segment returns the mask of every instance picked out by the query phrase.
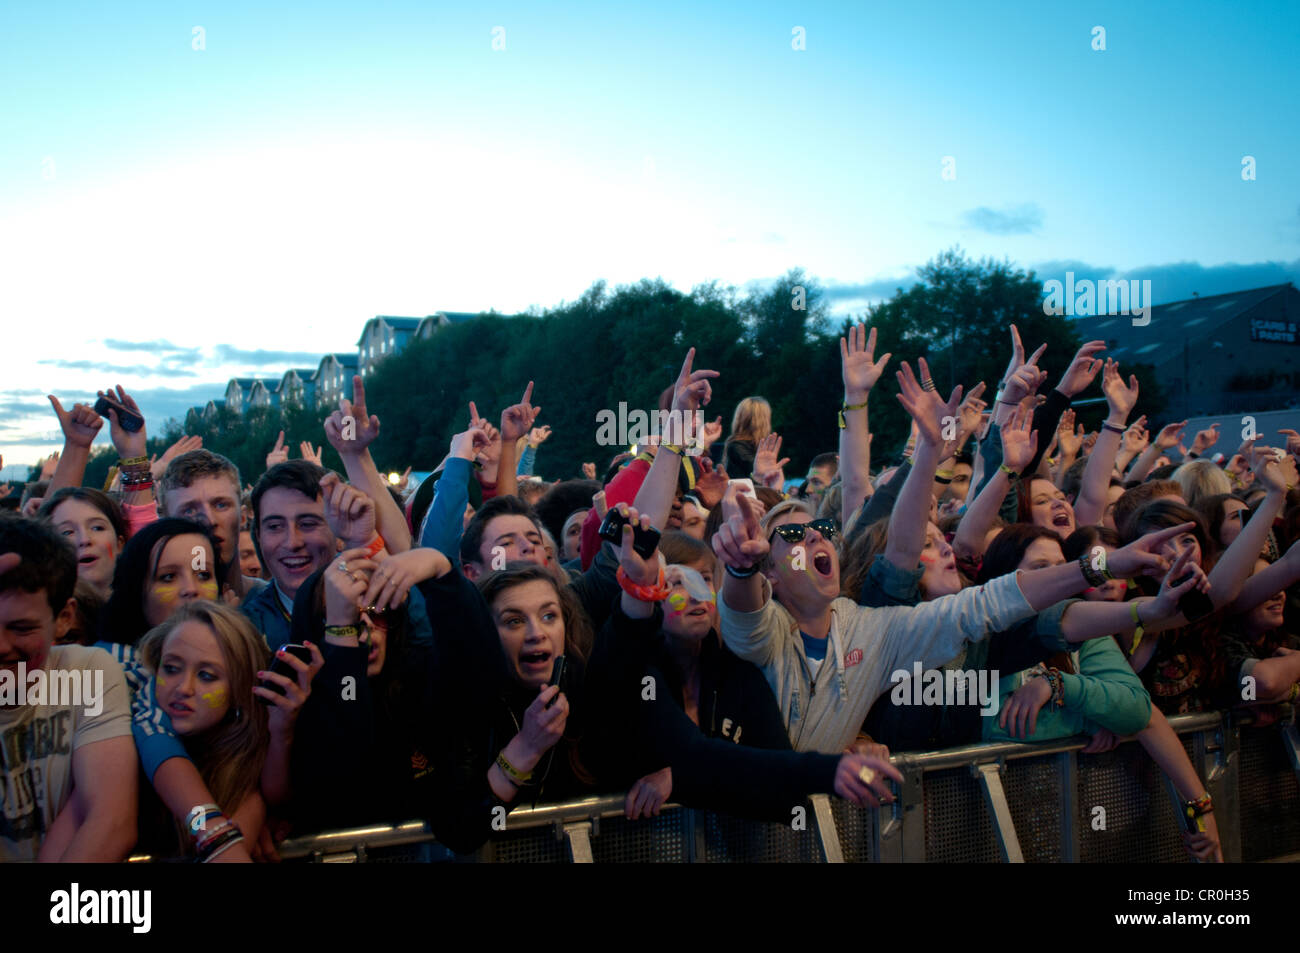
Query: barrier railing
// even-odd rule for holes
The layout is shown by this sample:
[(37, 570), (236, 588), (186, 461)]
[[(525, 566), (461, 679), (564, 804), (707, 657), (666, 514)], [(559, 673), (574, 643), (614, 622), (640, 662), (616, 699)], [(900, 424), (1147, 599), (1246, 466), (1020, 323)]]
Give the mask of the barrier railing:
[[(482, 862), (1021, 862), (1187, 862), (1177, 805), (1161, 772), (1136, 742), (1128, 742), (1105, 754), (1080, 754), (1086, 739), (1070, 738), (1043, 744), (995, 743), (892, 757), (903, 778), (896, 803), (879, 810), (862, 810), (843, 800), (814, 795), (803, 819), (784, 824), (744, 821), (722, 813), (667, 805), (656, 818), (631, 822), (623, 816), (624, 796), (607, 795), (510, 811), (506, 828), (473, 857), (457, 857), (437, 843), (426, 822), (374, 826), (292, 838), (279, 845), (284, 861), (353, 862), (473, 861)], [(1283, 860), (1300, 853), (1300, 735), (1291, 719), (1271, 728), (1252, 727), (1248, 715), (1208, 713), (1169, 718), (1212, 797), (1225, 861)]]

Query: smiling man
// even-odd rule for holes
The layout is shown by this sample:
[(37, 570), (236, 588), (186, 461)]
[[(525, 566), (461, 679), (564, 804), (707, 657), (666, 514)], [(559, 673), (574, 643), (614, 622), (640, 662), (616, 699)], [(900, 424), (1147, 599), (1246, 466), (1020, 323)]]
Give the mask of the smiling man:
[[(327, 519), (322, 483), (329, 471), (301, 458), (275, 465), (264, 474), (252, 492), (253, 536), (261, 562), (271, 577), (271, 583), (245, 600), (240, 608), (263, 633), (272, 652), (291, 641), (294, 598), (302, 584), (336, 555), (341, 540), (344, 549), (368, 547), (376, 537), (373, 503), (361, 493), (355, 495), (369, 505), (369, 518), (351, 519), (339, 526), (339, 536)], [(416, 640), (432, 640), (431, 627), (421, 593), (412, 589), (407, 602), (409, 633)]]
[[(76, 558), (73, 551), (48, 525), (25, 519), (0, 518), (0, 678), (13, 679), (26, 672), (29, 689), (26, 697), (0, 706), (0, 769), (3, 785), (0, 819), (0, 861), (48, 860), (114, 862), (123, 860), (136, 840), (137, 755), (131, 735), (128, 693), (121, 668), (102, 649), (77, 645), (53, 645), (56, 626), (75, 615)], [(104, 690), (93, 699), (67, 690), (74, 674), (82, 683), (100, 683)], [(44, 676), (39, 696), (31, 691), (36, 673)]]

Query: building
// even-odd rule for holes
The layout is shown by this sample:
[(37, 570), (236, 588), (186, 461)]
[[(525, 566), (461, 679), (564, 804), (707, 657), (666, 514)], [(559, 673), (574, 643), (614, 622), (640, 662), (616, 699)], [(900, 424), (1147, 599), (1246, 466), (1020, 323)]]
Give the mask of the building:
[(481, 316), (480, 313), (456, 312), (437, 312), (421, 320), (415, 335), (416, 339), (428, 339), (440, 328), (473, 320)]
[(281, 378), (255, 379), (249, 390), (247, 401), (245, 408), (246, 411), (258, 408), (267, 409), (279, 407), (280, 401), (279, 387)]
[(250, 378), (232, 378), (228, 383), (225, 396), (225, 406), (235, 413), (241, 415), (249, 409), (249, 395), (253, 386), (258, 380)]
[(1244, 414), (1300, 407), (1300, 292), (1290, 283), (1179, 301), (1151, 308), (1148, 325), (1136, 326), (1131, 315), (1114, 315), (1080, 319), (1080, 336), (1106, 340), (1109, 354), (1122, 364), (1152, 364), (1158, 381), (1169, 397), (1168, 418), (1179, 419), (1224, 414)]
[(368, 376), (379, 362), (403, 349), (415, 335), (424, 319), (411, 317), (376, 316), (367, 322), (357, 343), (359, 373), (364, 377)]
[(318, 368), (298, 368), (287, 370), (278, 383), (278, 397), (280, 406), (285, 407), (293, 406), (311, 407), (316, 405), (316, 376)]
[(351, 400), (353, 394), (352, 379), (358, 372), (359, 362), (356, 354), (329, 354), (322, 358), (315, 375), (315, 392), (318, 406), (335, 406), (344, 397)]

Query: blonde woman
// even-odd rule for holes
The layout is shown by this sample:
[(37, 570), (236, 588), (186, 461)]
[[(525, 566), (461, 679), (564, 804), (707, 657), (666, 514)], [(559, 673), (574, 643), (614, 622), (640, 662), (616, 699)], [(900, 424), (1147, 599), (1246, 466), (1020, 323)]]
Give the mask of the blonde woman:
[(1198, 501), (1212, 496), (1230, 494), (1233, 488), (1230, 477), (1217, 463), (1206, 459), (1192, 459), (1179, 466), (1172, 475), (1172, 480), (1182, 488), (1182, 495), (1188, 506), (1195, 507)]
[(734, 411), (730, 435), (726, 442), (724, 450), (725, 469), (731, 478), (747, 478), (752, 474), (758, 443), (772, 431), (772, 419), (771, 406), (765, 398), (753, 395), (742, 400)]
[(194, 601), (182, 607), (142, 638), (139, 648), (146, 670), (153, 675), (158, 706), (168, 715), (175, 733), (181, 738), (216, 803), (197, 807), (186, 831), (176, 824), (183, 852), (194, 851), (199, 859), (208, 862), (242, 841), (256, 843), (266, 812), (259, 788), (270, 738), (267, 707), (255, 699), (267, 689), (254, 689), (259, 673), (268, 667), (269, 655), (264, 639), (241, 613), (218, 602)]

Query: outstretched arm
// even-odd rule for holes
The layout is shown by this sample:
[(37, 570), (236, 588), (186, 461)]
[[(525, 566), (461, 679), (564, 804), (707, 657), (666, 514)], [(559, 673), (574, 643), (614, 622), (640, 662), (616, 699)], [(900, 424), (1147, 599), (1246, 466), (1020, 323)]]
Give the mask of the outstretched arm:
[(873, 360), (877, 337), (874, 326), (867, 334), (865, 324), (849, 328), (848, 338), (840, 337), (841, 364), (844, 394), (839, 442), (840, 470), (842, 485), (841, 524), (847, 525), (851, 516), (857, 511), (870, 492), (870, 436), (867, 405), (870, 391), (881, 375), (891, 356), (888, 352), (877, 361)]

